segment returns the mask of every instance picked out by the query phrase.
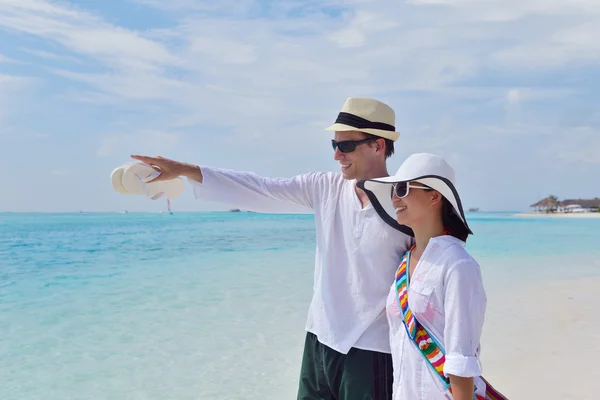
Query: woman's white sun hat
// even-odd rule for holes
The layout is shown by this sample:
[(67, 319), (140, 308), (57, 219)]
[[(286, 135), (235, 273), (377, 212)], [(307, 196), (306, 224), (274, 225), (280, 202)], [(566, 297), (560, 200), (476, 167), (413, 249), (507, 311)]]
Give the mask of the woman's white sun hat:
[(395, 123), (395, 112), (391, 107), (384, 103), (374, 99), (368, 98), (348, 98), (344, 104), (334, 124), (325, 129), (331, 131), (359, 131), (374, 135), (395, 141), (399, 138), (400, 133), (396, 132)]
[(436, 155), (428, 153), (417, 153), (408, 157), (393, 176), (361, 181), (356, 184), (366, 192), (373, 206), (381, 217), (389, 224), (405, 232), (407, 227), (397, 224), (395, 211), (392, 201), (392, 184), (399, 182), (419, 182), (437, 191), (448, 200), (456, 214), (464, 224), (470, 234), (472, 233), (467, 223), (460, 198), (455, 186), (455, 173), (452, 167), (442, 158)]
[(161, 174), (149, 165), (142, 163), (127, 163), (112, 171), (111, 176), (111, 183), (115, 191), (123, 194), (144, 195), (153, 200), (161, 198), (175, 199), (183, 193), (185, 188), (185, 182), (180, 178), (164, 181), (148, 182)]

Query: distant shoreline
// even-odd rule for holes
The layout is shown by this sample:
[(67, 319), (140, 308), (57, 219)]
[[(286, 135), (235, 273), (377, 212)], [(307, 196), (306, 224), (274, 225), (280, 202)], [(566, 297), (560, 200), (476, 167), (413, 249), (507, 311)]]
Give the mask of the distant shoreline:
[(514, 214), (515, 217), (524, 217), (557, 218), (582, 218), (586, 219), (600, 218), (600, 212), (573, 213), (544, 213), (526, 212)]

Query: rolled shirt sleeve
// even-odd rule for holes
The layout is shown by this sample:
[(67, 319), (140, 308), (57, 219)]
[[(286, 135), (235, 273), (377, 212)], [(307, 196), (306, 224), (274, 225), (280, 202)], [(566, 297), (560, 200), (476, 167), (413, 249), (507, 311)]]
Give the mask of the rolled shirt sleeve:
[(444, 374), (462, 377), (476, 377), (481, 375), (482, 371), (479, 355), (479, 348), (487, 301), (479, 265), (473, 259), (457, 262), (447, 270), (445, 281), (444, 302), (445, 325), (444, 330), (444, 347), (446, 354), (444, 369)]

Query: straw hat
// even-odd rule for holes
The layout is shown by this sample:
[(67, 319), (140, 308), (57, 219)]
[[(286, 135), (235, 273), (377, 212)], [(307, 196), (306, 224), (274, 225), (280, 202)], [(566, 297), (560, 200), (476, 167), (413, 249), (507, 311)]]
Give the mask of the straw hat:
[(437, 191), (450, 202), (455, 213), (463, 223), (470, 234), (473, 234), (467, 223), (460, 198), (455, 186), (455, 173), (452, 167), (441, 157), (427, 153), (417, 153), (408, 157), (393, 176), (360, 181), (356, 185), (366, 192), (373, 206), (381, 217), (389, 224), (401, 230), (405, 231), (407, 227), (398, 224), (396, 220), (396, 213), (392, 201), (392, 184), (399, 182), (419, 182)]
[(344, 104), (334, 124), (325, 129), (331, 131), (359, 131), (396, 141), (401, 133), (395, 131), (395, 113), (393, 109), (385, 103), (369, 98), (348, 98)]

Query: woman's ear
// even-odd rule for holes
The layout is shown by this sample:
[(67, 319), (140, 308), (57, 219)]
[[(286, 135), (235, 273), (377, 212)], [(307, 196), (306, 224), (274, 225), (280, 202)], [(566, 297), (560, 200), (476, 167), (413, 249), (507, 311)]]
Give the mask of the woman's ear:
[(434, 190), (430, 192), (431, 194), (432, 205), (434, 205), (442, 202), (443, 198), (443, 197), (440, 192)]

